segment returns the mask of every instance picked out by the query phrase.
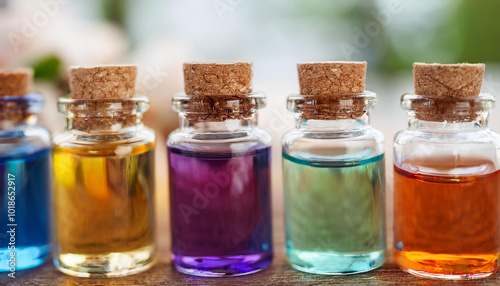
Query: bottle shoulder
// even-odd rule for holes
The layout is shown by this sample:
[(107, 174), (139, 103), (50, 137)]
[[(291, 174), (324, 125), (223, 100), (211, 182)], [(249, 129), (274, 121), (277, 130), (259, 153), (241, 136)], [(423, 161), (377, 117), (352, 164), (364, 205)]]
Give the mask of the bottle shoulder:
[(185, 130), (179, 129), (174, 130), (168, 137), (167, 142), (167, 147), (172, 148), (176, 148), (197, 151), (195, 150), (212, 151), (217, 150), (221, 152), (242, 150), (266, 148), (271, 146), (272, 138), (270, 132), (265, 129), (258, 127), (254, 127), (249, 129), (235, 132), (206, 133), (196, 132), (190, 132)]
[(414, 144), (485, 144), (500, 145), (500, 135), (497, 133), (489, 129), (484, 129), (467, 132), (425, 132), (408, 129), (404, 129), (396, 133), (394, 137), (394, 145), (402, 145), (411, 143)]
[(46, 128), (42, 126), (38, 125), (30, 125), (24, 124), (10, 129), (0, 130), (0, 139), (12, 138), (27, 137), (33, 136), (34, 137), (40, 137), (44, 138), (49, 137), (51, 136), (50, 131)]
[(35, 153), (44, 150), (51, 149), (52, 145), (50, 131), (42, 126), (34, 125), (28, 125), (24, 126), (19, 126), (12, 129), (0, 131), (0, 157), (10, 156), (11, 157), (23, 156), (27, 154)]
[(302, 159), (314, 158), (333, 159), (349, 158), (356, 160), (368, 159), (372, 157), (378, 156), (384, 153), (384, 135), (378, 130), (367, 125), (365, 128), (354, 130), (338, 132), (310, 132), (306, 130), (297, 128), (285, 133), (282, 140), (283, 153), (293, 156), (302, 157)]
[(352, 130), (330, 131), (310, 131), (306, 129), (299, 128), (295, 128), (287, 132), (283, 136), (283, 141), (308, 140), (343, 140), (347, 141), (352, 140), (352, 141), (361, 140), (371, 140), (379, 142), (384, 142), (384, 136), (382, 132), (370, 126), (366, 126), (366, 127), (358, 129)]
[(397, 167), (407, 171), (425, 173), (423, 174), (446, 175), (453, 174), (463, 176), (487, 174), (500, 169), (500, 135), (497, 133), (488, 129), (483, 129), (470, 132), (447, 132), (437, 133), (423, 132), (406, 129), (399, 132), (395, 135), (393, 147), (394, 151), (394, 163)]
[(79, 131), (67, 130), (55, 136), (53, 141), (56, 153), (63, 150), (73, 150), (78, 153), (91, 153), (95, 151), (114, 154), (132, 152), (141, 152), (155, 148), (156, 138), (154, 131), (147, 127), (141, 127), (129, 132), (117, 133), (101, 133), (97, 134), (80, 132)]

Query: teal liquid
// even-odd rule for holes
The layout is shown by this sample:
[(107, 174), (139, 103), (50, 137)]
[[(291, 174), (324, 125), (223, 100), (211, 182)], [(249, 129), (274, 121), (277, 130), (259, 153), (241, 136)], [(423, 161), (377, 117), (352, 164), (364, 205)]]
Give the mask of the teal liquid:
[(299, 159), (283, 153), (283, 166), (287, 246), (288, 261), (293, 268), (309, 273), (339, 275), (359, 273), (369, 271), (382, 265), (385, 259), (384, 210), (384, 154), (364, 160), (344, 162), (332, 162), (310, 161)]

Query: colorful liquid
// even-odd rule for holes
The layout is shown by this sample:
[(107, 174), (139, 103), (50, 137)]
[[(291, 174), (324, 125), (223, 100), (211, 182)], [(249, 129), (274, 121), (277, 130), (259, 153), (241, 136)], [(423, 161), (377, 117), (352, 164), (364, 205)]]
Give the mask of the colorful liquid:
[(270, 191), (270, 147), (251, 150), (243, 154), (206, 152), (200, 153), (169, 147), (169, 168), (173, 261), (178, 270), (191, 275), (209, 276), (241, 275), (258, 271), (268, 266), (272, 259), (272, 235)]
[[(484, 175), (458, 176), (448, 175), (427, 175), (416, 173), (412, 173), (395, 166), (394, 171), (395, 262), (404, 270), (414, 274), (422, 276), (455, 279), (481, 278), (492, 274), (499, 266), (500, 244), (500, 170)], [(433, 160), (435, 166), (424, 166), (419, 169), (438, 171), (438, 167), (454, 166), (455, 170), (465, 170), (470, 169), (474, 173), (480, 170), (494, 169), (493, 163), (483, 164), (477, 163), (476, 171), (452, 162), (444, 160)]]
[(114, 146), (66, 148), (56, 146), (54, 156), (54, 188), (56, 235), (56, 266), (63, 272), (70, 275), (84, 277), (106, 277), (121, 276), (139, 272), (150, 267), (154, 261), (154, 151), (154, 144), (134, 146)]
[(0, 231), (0, 271), (11, 271), (11, 253), (15, 252), (14, 270), (20, 270), (35, 267), (46, 261), (50, 253), (50, 218), (49, 214), (50, 202), (50, 181), (51, 175), (50, 150), (44, 149), (22, 157), (0, 157)]
[(350, 274), (368, 271), (382, 265), (385, 259), (384, 210), (384, 164), (383, 155), (364, 160), (346, 163), (309, 161), (298, 159), (283, 152), (283, 170), (284, 180), (287, 248), (288, 260), (292, 267), (301, 271), (319, 274)]

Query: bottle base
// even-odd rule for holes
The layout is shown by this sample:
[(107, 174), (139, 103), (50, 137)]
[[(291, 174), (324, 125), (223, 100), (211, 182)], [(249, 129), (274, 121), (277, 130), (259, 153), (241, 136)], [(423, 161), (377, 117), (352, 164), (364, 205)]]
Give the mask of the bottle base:
[(71, 276), (80, 277), (104, 278), (111, 277), (121, 277), (139, 273), (147, 270), (153, 266), (156, 262), (154, 253), (155, 251), (155, 246), (147, 246), (134, 251), (124, 252), (119, 252), (100, 255), (82, 254), (74, 254), (70, 253), (57, 255), (54, 259), (54, 263), (57, 269), (63, 273)]
[(385, 251), (381, 250), (363, 254), (350, 254), (334, 252), (304, 251), (288, 249), (288, 261), (291, 267), (297, 270), (308, 273), (326, 275), (351, 275), (370, 271), (382, 266), (385, 260)]
[(435, 254), (424, 252), (411, 251), (413, 252), (395, 251), (395, 262), (402, 270), (416, 276), (427, 278), (453, 280), (461, 280), (480, 279), (488, 277), (498, 270), (500, 263), (498, 255), (492, 254), (464, 254), (460, 255), (454, 254)]
[(403, 267), (399, 266), (401, 269), (403, 271), (418, 277), (425, 278), (435, 279), (450, 280), (464, 280), (483, 279), (488, 277), (491, 276), (494, 272), (485, 273), (467, 274), (448, 274), (432, 273), (403, 268)]
[[(23, 270), (33, 268), (41, 265), (48, 260), (50, 252), (50, 246), (48, 243), (47, 245), (24, 247), (16, 247), (15, 252), (15, 260), (12, 261), (13, 263), (12, 267), (16, 270)], [(13, 251), (6, 248), (0, 248), (0, 261), (4, 261), (7, 263), (1, 263), (0, 272), (4, 272), (11, 271), (11, 263), (9, 259), (11, 259), (11, 252)]]
[(239, 276), (252, 274), (260, 271), (266, 268), (271, 264), (272, 258), (272, 253), (270, 252), (246, 255), (224, 256), (196, 256), (172, 255), (172, 260), (176, 269), (180, 272), (189, 275), (207, 277), (216, 277)]

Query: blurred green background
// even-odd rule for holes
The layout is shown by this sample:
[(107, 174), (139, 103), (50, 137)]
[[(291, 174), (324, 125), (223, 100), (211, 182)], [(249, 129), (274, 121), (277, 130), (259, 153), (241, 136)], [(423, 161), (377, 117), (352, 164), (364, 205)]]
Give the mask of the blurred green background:
[[(6, 35), (10, 32), (22, 29), (26, 19), (36, 25), (44, 17), (35, 16), (45, 11), (49, 18), (48, 24), (36, 29), (57, 32), (52, 25), (64, 25), (64, 21), (68, 21), (68, 29), (75, 24), (98, 23), (113, 26), (123, 38), (121, 44), (127, 47), (116, 47), (121, 55), (103, 60), (107, 62), (126, 61), (127, 54), (140, 49), (157, 38), (181, 44), (190, 52), (188, 58), (207, 60), (234, 59), (271, 60), (283, 62), (287, 60), (368, 60), (371, 69), (389, 74), (408, 70), (414, 61), (451, 63), (458, 62), (482, 62), (491, 63), (500, 61), (500, 19), (497, 14), (500, 10), (500, 0), (443, 0), (439, 1), (357, 0), (290, 1), (208, 0), (178, 1), (170, 0), (100, 0), (88, 1), (82, 0), (64, 1), (60, 0), (24, 1), (0, 0), (0, 12), (6, 16), (0, 18), (3, 34), (0, 67), (23, 64), (35, 66), (37, 79), (57, 82), (63, 77), (67, 65), (80, 64), (69, 60), (55, 49), (47, 54), (30, 48), (13, 58), (9, 46), (13, 45)], [(27, 45), (35, 45), (44, 39), (37, 35), (27, 41)], [(75, 36), (85, 36), (81, 31), (75, 31)], [(93, 33), (90, 29), (84, 33)], [(21, 31), (16, 32), (22, 37)]]

